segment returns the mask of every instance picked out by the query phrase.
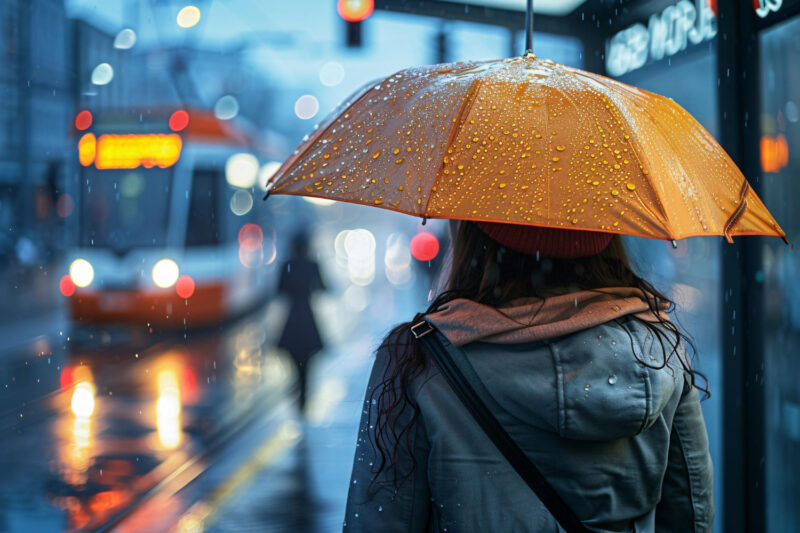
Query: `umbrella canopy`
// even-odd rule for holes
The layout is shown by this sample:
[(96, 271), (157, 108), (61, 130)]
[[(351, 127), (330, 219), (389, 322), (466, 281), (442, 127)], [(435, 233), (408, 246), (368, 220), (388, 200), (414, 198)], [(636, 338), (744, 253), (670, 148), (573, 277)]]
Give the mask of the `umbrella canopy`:
[(500, 222), (616, 233), (671, 240), (700, 235), (772, 235), (786, 237), (730, 157), (695, 119), (670, 99), (601, 76), (529, 55), (493, 61), (444, 64), (403, 70), (358, 92), (302, 143), (267, 184), (268, 194), (296, 194), (378, 206), (422, 217)]

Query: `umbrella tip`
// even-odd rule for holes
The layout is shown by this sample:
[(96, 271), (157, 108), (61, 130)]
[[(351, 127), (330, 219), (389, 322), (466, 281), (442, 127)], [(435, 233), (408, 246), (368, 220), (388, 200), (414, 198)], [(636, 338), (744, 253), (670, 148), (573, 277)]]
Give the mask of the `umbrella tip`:
[(673, 249), (677, 249), (678, 246), (676, 240), (671, 240), (671, 242)]

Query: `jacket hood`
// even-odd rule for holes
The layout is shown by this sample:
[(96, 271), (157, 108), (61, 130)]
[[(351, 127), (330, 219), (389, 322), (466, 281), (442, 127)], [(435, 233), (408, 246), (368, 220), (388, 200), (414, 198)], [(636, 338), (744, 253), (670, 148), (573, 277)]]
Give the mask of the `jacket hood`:
[[(651, 310), (648, 300), (653, 301), (653, 295), (631, 287), (613, 287), (594, 290), (582, 291), (545, 298), (525, 298), (514, 300), (509, 307), (496, 308), (465, 299), (455, 299), (443, 305), (435, 312), (427, 315), (427, 319), (455, 345), (460, 346), (477, 341), (511, 344), (517, 344), (562, 336), (579, 331), (631, 314), (648, 321), (654, 322), (658, 320)], [(670, 309), (668, 302), (659, 302), (659, 312), (663, 318), (668, 319), (662, 311)]]
[[(632, 436), (654, 425), (666, 407), (678, 397), (683, 383), (683, 375), (674, 355), (667, 366), (658, 369), (645, 366), (660, 367), (663, 361), (661, 345), (646, 325), (634, 321), (618, 324), (610, 320), (631, 314), (650, 322), (657, 321), (646, 300), (650, 295), (628, 288), (608, 288), (601, 291), (584, 291), (543, 299), (518, 300), (508, 307), (494, 308), (466, 300), (453, 300), (427, 317), (453, 344), (465, 347), (472, 363), (495, 401), (514, 418), (569, 439), (600, 441)], [(544, 346), (530, 348), (527, 342), (560, 337)], [(661, 305), (659, 312), (662, 316), (668, 305)], [(665, 349), (670, 350), (669, 341), (665, 341)]]

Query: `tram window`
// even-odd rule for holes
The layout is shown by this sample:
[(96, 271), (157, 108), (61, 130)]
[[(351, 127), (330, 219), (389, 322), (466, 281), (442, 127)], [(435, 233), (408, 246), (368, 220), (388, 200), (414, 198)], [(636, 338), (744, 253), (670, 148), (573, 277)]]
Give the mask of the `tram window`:
[(80, 226), (81, 242), (82, 246), (107, 247), (122, 255), (134, 248), (165, 245), (169, 214), (169, 204), (172, 175), (168, 169), (153, 169), (144, 170), (102, 170), (86, 169), (82, 182), (81, 195), (82, 204)]
[(219, 203), (219, 186), (223, 176), (219, 170), (205, 169), (198, 169), (194, 171), (190, 202), (186, 241), (186, 246), (206, 246), (219, 244), (220, 240)]

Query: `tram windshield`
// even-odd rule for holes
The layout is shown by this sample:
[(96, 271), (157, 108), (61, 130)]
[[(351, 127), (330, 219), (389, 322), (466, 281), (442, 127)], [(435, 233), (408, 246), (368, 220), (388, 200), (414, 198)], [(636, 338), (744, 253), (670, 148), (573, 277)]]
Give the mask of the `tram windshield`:
[(83, 176), (81, 192), (84, 207), (81, 211), (80, 238), (82, 246), (110, 248), (120, 254), (134, 248), (166, 245), (172, 177), (172, 170), (157, 168), (145, 169), (139, 168), (126, 170), (86, 170)]

